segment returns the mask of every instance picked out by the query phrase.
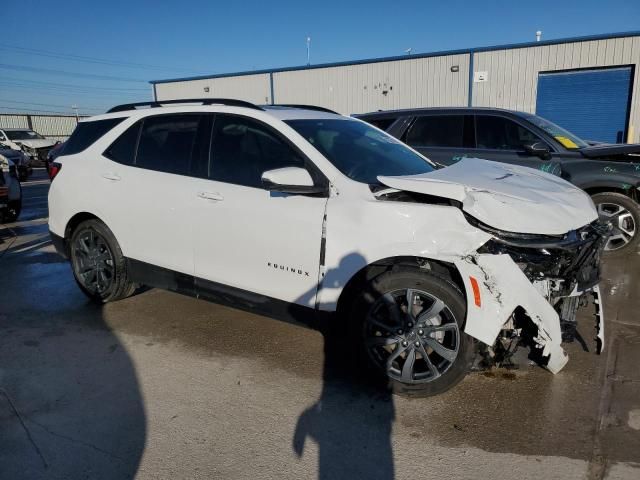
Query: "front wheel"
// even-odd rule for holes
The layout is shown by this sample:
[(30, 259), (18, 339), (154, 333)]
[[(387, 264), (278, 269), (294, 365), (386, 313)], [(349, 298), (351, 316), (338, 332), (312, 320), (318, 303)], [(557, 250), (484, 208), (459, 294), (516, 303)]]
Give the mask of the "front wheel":
[(592, 196), (594, 202), (600, 219), (611, 223), (613, 227), (611, 234), (605, 246), (605, 255), (610, 257), (617, 256), (624, 256), (636, 251), (640, 242), (640, 206), (631, 198), (623, 194), (611, 192), (599, 193)]
[(88, 220), (78, 225), (71, 235), (69, 249), (72, 268), (76, 281), (84, 293), (93, 301), (100, 304), (125, 298), (133, 294), (136, 286), (129, 278), (126, 262), (119, 245), (111, 231), (100, 220)]
[(395, 393), (425, 396), (440, 394), (454, 386), (465, 377), (474, 359), (474, 344), (472, 339), (463, 332), (466, 309), (466, 302), (460, 290), (450, 281), (420, 270), (407, 269), (386, 272), (372, 280), (355, 301), (353, 316), (355, 330), (361, 350), (361, 359), (374, 372), (389, 383)]

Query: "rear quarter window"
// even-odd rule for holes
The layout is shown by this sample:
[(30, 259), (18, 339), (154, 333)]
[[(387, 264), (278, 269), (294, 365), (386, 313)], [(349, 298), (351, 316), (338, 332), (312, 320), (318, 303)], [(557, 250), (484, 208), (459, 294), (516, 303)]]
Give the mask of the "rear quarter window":
[(125, 119), (126, 117), (117, 118), (84, 122), (79, 123), (64, 147), (64, 155), (70, 155), (82, 152), (114, 127)]

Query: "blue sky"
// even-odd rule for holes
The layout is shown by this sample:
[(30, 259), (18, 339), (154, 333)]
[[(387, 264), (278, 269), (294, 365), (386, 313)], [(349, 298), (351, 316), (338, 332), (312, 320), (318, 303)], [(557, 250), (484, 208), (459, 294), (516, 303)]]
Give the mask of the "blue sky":
[(74, 104), (87, 113), (96, 113), (114, 104), (151, 98), (148, 80), (306, 64), (306, 35), (312, 37), (311, 62), (320, 63), (403, 54), (410, 46), (414, 53), (519, 42), (535, 40), (535, 30), (541, 29), (545, 40), (574, 36), (640, 30), (640, 0), (525, 1), (384, 1), (235, 1), (124, 1), (114, 0), (98, 2), (69, 0), (61, 1), (3, 0), (2, 34), (0, 38), (0, 110), (16, 112), (20, 109), (71, 112), (70, 106)]

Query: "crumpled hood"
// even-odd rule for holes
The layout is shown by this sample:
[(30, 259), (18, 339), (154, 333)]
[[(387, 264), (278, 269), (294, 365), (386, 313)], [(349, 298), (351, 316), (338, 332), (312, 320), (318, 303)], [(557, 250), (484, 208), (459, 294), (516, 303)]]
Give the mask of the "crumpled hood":
[(32, 140), (14, 140), (14, 143), (20, 144), (32, 148), (37, 149), (45, 147), (49, 147), (55, 145), (55, 141), (44, 139), (34, 139)]
[(597, 213), (590, 197), (585, 192), (556, 176), (530, 168), (474, 158), (465, 158), (451, 166), (425, 174), (392, 177), (380, 176), (377, 180), (391, 188), (452, 199), (461, 202), (463, 210), (480, 221), (494, 228), (511, 232), (535, 234), (560, 235), (583, 226), (597, 219)]

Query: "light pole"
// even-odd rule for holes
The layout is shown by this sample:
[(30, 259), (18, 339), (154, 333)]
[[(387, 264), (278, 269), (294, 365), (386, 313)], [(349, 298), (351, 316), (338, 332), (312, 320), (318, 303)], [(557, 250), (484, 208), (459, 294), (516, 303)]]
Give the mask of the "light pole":
[(307, 55), (307, 66), (311, 65), (310, 64), (310, 49), (311, 37), (309, 36), (308, 35), (306, 39)]
[(406, 48), (405, 52), (407, 55), (411, 55), (412, 51), (412, 48), (411, 47), (407, 49)]

